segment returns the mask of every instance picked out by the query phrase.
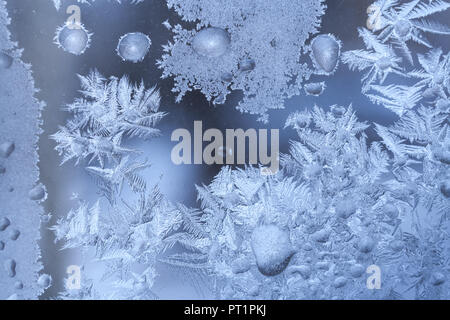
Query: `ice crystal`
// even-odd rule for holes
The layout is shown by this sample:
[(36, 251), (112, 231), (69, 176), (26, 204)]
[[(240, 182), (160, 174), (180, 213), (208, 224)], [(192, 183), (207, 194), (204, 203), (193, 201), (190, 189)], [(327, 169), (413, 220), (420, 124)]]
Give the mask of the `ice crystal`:
[(88, 76), (79, 76), (81, 81), (83, 98), (77, 99), (74, 103), (67, 106), (67, 110), (73, 113), (74, 117), (52, 137), (57, 143), (56, 149), (63, 157), (62, 163), (75, 158), (78, 163), (81, 159), (90, 158), (89, 162), (98, 160), (101, 166), (104, 166), (105, 159), (111, 160), (113, 156), (130, 154), (137, 151), (122, 146), (122, 138), (129, 137), (151, 138), (159, 135), (159, 130), (154, 127), (166, 114), (158, 111), (160, 104), (160, 96), (158, 90), (154, 87), (147, 90), (142, 82), (138, 85), (131, 84), (127, 76), (120, 78), (112, 77), (108, 79), (104, 78), (98, 71), (94, 70)]
[(394, 0), (379, 0), (374, 4), (379, 7), (379, 25), (373, 31), (378, 32), (378, 38), (384, 43), (389, 42), (396, 46), (405, 57), (412, 63), (413, 62), (411, 52), (407, 45), (407, 41), (411, 40), (419, 44), (432, 48), (432, 46), (426, 38), (424, 33), (431, 33), (445, 35), (450, 35), (450, 28), (435, 21), (426, 18), (433, 14), (444, 11), (450, 8), (450, 2), (439, 0), (428, 3), (422, 0), (413, 0), (400, 5), (398, 1)]
[(400, 75), (404, 75), (401, 65), (402, 59), (396, 55), (390, 46), (385, 44), (382, 44), (372, 32), (364, 28), (358, 29), (359, 35), (363, 40), (367, 49), (362, 51), (362, 49), (349, 51), (343, 53), (342, 58), (343, 63), (347, 64), (351, 70), (358, 70), (360, 71), (367, 70), (365, 74), (362, 78), (363, 87), (363, 91), (367, 91), (371, 84), (378, 81), (382, 84), (386, 79), (388, 75), (392, 73)]
[[(196, 29), (186, 29), (178, 24), (172, 27), (167, 21), (165, 25), (174, 32), (174, 39), (164, 47), (165, 53), (158, 63), (163, 72), (163, 78), (173, 76), (175, 80), (174, 92), (178, 93), (177, 102), (190, 90), (200, 90), (208, 100), (218, 104), (223, 104), (231, 90), (242, 90), (244, 95), (237, 108), (241, 111), (258, 115), (260, 120), (267, 121), (267, 111), (271, 109), (283, 108), (283, 102), (286, 98), (299, 94), (303, 80), (308, 78), (312, 72), (306, 64), (300, 61), (306, 42), (311, 34), (316, 33), (324, 7), (322, 0), (292, 1), (288, 3), (279, 0), (253, 3), (237, 0), (230, 1), (224, 6), (217, 1), (188, 1), (168, 0), (169, 8), (173, 8), (185, 21), (196, 22)], [(205, 52), (214, 51), (212, 55)], [(221, 11), (216, 10), (220, 5)]]

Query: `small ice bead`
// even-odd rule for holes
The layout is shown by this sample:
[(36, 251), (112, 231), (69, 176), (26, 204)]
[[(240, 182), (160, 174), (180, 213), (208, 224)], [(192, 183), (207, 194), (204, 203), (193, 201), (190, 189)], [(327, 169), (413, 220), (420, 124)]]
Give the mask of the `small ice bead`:
[(192, 42), (192, 45), (196, 53), (200, 54), (199, 55), (211, 58), (216, 58), (221, 56), (226, 53), (229, 47), (230, 43), (230, 37), (228, 33), (223, 29), (214, 27), (209, 27), (211, 28), (204, 29), (198, 32), (195, 36)]
[(82, 55), (89, 46), (90, 36), (88, 32), (81, 26), (76, 27), (72, 28), (66, 25), (59, 32), (57, 36), (57, 42), (65, 51), (75, 55)]
[(6, 259), (8, 260), (5, 260), (4, 264), (3, 264), (5, 272), (6, 272), (7, 276), (12, 278), (15, 277), (16, 273), (16, 264), (15, 260), (11, 259)]
[(6, 69), (10, 68), (13, 62), (13, 58), (9, 55), (3, 52), (0, 52), (0, 69)]
[(408, 22), (410, 21), (403, 19), (401, 19), (395, 24), (394, 29), (394, 30), (397, 36), (401, 38), (404, 38), (409, 35), (411, 28), (411, 22)]
[(38, 279), (38, 281), (37, 282), (40, 287), (46, 289), (51, 286), (52, 282), (52, 277), (50, 275), (46, 274), (42, 274)]
[(32, 200), (42, 200), (45, 198), (46, 194), (45, 187), (41, 184), (39, 184), (29, 191), (29, 198)]
[(333, 284), (335, 288), (340, 288), (346, 285), (347, 281), (347, 279), (346, 278), (341, 276), (342, 277), (339, 277), (335, 279)]
[(242, 72), (246, 72), (254, 70), (256, 66), (256, 62), (252, 59), (247, 59), (243, 61), (239, 64), (239, 70)]
[(142, 61), (145, 57), (149, 51), (151, 44), (150, 38), (146, 35), (137, 31), (136, 33), (129, 33), (121, 37), (117, 48), (117, 52), (120, 57), (125, 61), (130, 61), (136, 63)]
[(8, 219), (9, 218), (4, 217), (0, 218), (0, 231), (4, 231), (10, 224), (10, 220)]
[(9, 238), (14, 241), (15, 241), (19, 238), (20, 234), (20, 231), (16, 229), (14, 229), (9, 232)]
[(339, 58), (340, 52), (340, 45), (338, 41), (334, 37), (330, 35), (319, 35), (313, 39), (311, 47), (314, 59), (320, 68), (327, 73), (333, 72), (336, 67)]
[(443, 181), (440, 186), (440, 190), (443, 195), (448, 198), (450, 198), (450, 178), (449, 180)]
[(15, 146), (13, 142), (5, 142), (0, 145), (0, 155), (4, 158), (8, 158), (14, 150), (15, 148)]
[(324, 83), (322, 82), (318, 83), (309, 83), (305, 84), (304, 89), (307, 95), (319, 96), (323, 92), (324, 88)]

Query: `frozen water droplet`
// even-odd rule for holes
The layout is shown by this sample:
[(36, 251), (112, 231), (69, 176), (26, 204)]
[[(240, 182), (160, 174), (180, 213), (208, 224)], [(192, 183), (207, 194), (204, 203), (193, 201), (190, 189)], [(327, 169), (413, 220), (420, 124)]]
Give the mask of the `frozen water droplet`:
[(408, 36), (410, 32), (411, 28), (411, 24), (408, 20), (402, 19), (395, 24), (394, 29), (395, 32), (398, 37), (399, 35), (399, 38), (404, 38)]
[(360, 264), (354, 264), (350, 269), (350, 275), (355, 278), (357, 278), (361, 276), (365, 272), (365, 268)]
[(149, 51), (151, 45), (151, 41), (148, 36), (144, 34), (139, 32), (125, 34), (119, 40), (118, 46), (116, 50), (119, 56), (125, 61), (130, 61), (134, 63), (143, 61), (145, 57)]
[(17, 281), (16, 283), (15, 281), (14, 287), (19, 290), (23, 289), (23, 283), (21, 281)]
[(211, 58), (216, 58), (221, 56), (226, 53), (230, 44), (230, 37), (228, 33), (223, 29), (214, 27), (209, 27), (211, 28), (204, 29), (198, 32), (195, 36), (192, 42), (193, 49), (200, 55)]
[(347, 279), (345, 277), (341, 276), (335, 279), (333, 284), (335, 288), (340, 288), (346, 285), (347, 281)]
[(311, 45), (312, 51), (312, 55), (314, 60), (319, 67), (328, 74), (333, 72), (337, 65), (340, 53), (340, 44), (333, 35), (325, 34), (327, 35), (320, 35), (314, 38)]
[(76, 55), (80, 55), (84, 53), (89, 46), (90, 42), (90, 35), (86, 29), (81, 25), (76, 25), (76, 27), (71, 28), (68, 24), (57, 30), (57, 34), (55, 40), (59, 47), (63, 48), (63, 50), (69, 53)]
[(316, 268), (322, 270), (328, 270), (329, 268), (329, 263), (324, 261), (321, 261), (316, 263)]
[(226, 96), (225, 94), (221, 94), (215, 98), (213, 102), (215, 104), (224, 104), (226, 101)]
[(292, 266), (288, 268), (286, 272), (290, 275), (296, 274), (300, 274), (304, 279), (306, 279), (310, 278), (311, 274), (311, 269), (309, 266), (303, 265), (299, 265), (301, 266)]
[(246, 72), (254, 70), (256, 65), (255, 61), (252, 59), (247, 59), (243, 61), (242, 61), (239, 66), (239, 70), (242, 72)]
[(391, 219), (395, 219), (398, 217), (399, 213), (399, 211), (396, 206), (393, 205), (388, 203), (383, 207), (383, 211), (385, 215), (389, 217)]
[(0, 52), (0, 68), (2, 69), (6, 69), (10, 68), (13, 62), (13, 58), (9, 55), (3, 52)]
[(20, 300), (20, 298), (18, 294), (15, 293), (11, 295), (5, 300)]
[(41, 288), (46, 289), (51, 286), (52, 282), (52, 277), (50, 275), (46, 274), (42, 274), (38, 279), (37, 283)]
[(13, 277), (15, 277), (16, 273), (16, 264), (15, 260), (11, 259), (7, 259), (4, 263), (4, 268), (7, 275), (12, 278)]
[(332, 106), (330, 109), (334, 116), (337, 117), (341, 117), (345, 114), (346, 110), (344, 107), (336, 106)]
[(436, 286), (439, 285), (443, 284), (445, 281), (445, 275), (440, 272), (434, 272), (431, 277), (431, 283)]
[(450, 198), (450, 180), (445, 180), (447, 181), (443, 181), (440, 186), (440, 190), (443, 195), (448, 198)]
[(0, 241), (0, 251), (4, 250), (5, 246), (5, 243), (2, 241)]
[(8, 219), (9, 218), (4, 217), (0, 218), (0, 231), (4, 231), (10, 224), (10, 220)]
[(221, 79), (225, 82), (231, 82), (233, 79), (233, 74), (228, 72), (226, 73), (224, 73), (221, 77)]
[(309, 95), (318, 96), (322, 94), (325, 88), (325, 83), (323, 82), (319, 82), (321, 83), (308, 83), (304, 85), (304, 89), (307, 95)]
[(328, 241), (330, 235), (330, 231), (327, 229), (321, 229), (313, 234), (312, 237), (313, 240), (318, 242), (323, 243)]
[(39, 184), (29, 191), (29, 198), (32, 200), (41, 200), (45, 199), (46, 195), (46, 191), (44, 186), (41, 184)]
[(356, 207), (353, 201), (349, 200), (343, 200), (337, 204), (335, 210), (336, 210), (336, 214), (341, 218), (346, 219), (350, 217), (351, 215), (355, 213), (356, 209)]
[(5, 142), (0, 145), (0, 155), (4, 158), (8, 158), (13, 151), (14, 151), (15, 147), (14, 143), (12, 142)]
[(375, 246), (375, 244), (374, 240), (369, 237), (365, 237), (361, 239), (358, 245), (359, 250), (364, 253), (368, 253), (372, 251)]
[(11, 229), (13, 230), (10, 230), (9, 234), (9, 238), (14, 241), (18, 239), (20, 235), (20, 231), (16, 229)]
[(246, 257), (242, 257), (234, 260), (231, 265), (232, 269), (232, 272), (236, 274), (247, 272), (250, 269), (251, 265), (251, 264), (248, 258)]
[(251, 239), (251, 244), (253, 252), (255, 256), (258, 268), (261, 273), (267, 276), (273, 276), (283, 272), (286, 268), (294, 252), (290, 240), (289, 233), (280, 229), (280, 228), (274, 225), (257, 226), (254, 230)]
[(403, 249), (404, 245), (403, 241), (399, 240), (393, 240), (389, 245), (391, 249), (395, 252), (401, 251)]
[(0, 174), (4, 174), (6, 172), (6, 168), (4, 166), (0, 165)]

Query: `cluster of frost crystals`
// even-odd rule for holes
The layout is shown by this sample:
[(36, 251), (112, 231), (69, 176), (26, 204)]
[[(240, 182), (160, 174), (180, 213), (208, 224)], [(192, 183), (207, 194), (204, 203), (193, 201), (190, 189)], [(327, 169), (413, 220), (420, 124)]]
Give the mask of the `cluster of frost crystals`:
[(394, 232), (396, 224), (384, 216), (380, 197), (383, 193), (380, 177), (388, 171), (389, 157), (377, 141), (369, 145), (364, 132), (368, 125), (358, 122), (351, 108), (333, 106), (328, 113), (319, 108), (291, 115), (286, 124), (297, 129), (300, 141), (293, 141), (290, 153), (282, 158), (283, 169), (274, 176), (264, 176), (254, 167), (232, 170), (225, 166), (209, 186), (197, 187), (203, 213), (195, 228), (203, 231), (184, 237), (193, 249), (191, 258), (187, 253), (181, 263), (194, 267), (203, 267), (213, 274), (217, 283), (217, 293), (220, 298), (237, 299), (313, 299), (381, 297), (389, 294), (387, 284), (383, 290), (367, 291), (365, 272), (367, 267), (375, 263), (377, 245), (384, 237)]
[(83, 98), (78, 99), (67, 108), (74, 115), (61, 130), (53, 136), (57, 143), (56, 149), (63, 155), (63, 162), (74, 159), (78, 162), (82, 159), (90, 157), (89, 163), (85, 168), (94, 179), (98, 187), (100, 198), (92, 205), (75, 196), (78, 206), (57, 222), (52, 228), (58, 240), (63, 242), (63, 248), (82, 248), (86, 251), (84, 263), (88, 264), (94, 262), (89, 257), (89, 252), (95, 251), (95, 260), (106, 267), (104, 279), (108, 278), (112, 289), (105, 291), (97, 288), (98, 283), (92, 281), (83, 284), (82, 290), (67, 290), (61, 294), (60, 299), (95, 299), (100, 298), (129, 299), (152, 299), (156, 297), (152, 289), (157, 274), (155, 267), (157, 257), (169, 247), (165, 238), (179, 227), (181, 212), (162, 196), (157, 185), (150, 187), (139, 173), (150, 165), (145, 161), (139, 161), (135, 155), (135, 150), (124, 147), (126, 137), (151, 138), (160, 132), (154, 127), (165, 114), (158, 111), (160, 104), (159, 92), (154, 88), (146, 89), (144, 83), (135, 86), (129, 82), (128, 77), (106, 79), (96, 70), (85, 77), (80, 75)]
[[(430, 15), (448, 10), (450, 6), (448, 2), (439, 0), (435, 1), (415, 0), (401, 4), (397, 1), (391, 0), (378, 0), (369, 7), (368, 29), (364, 28), (359, 28), (359, 35), (363, 39), (366, 49), (352, 50), (343, 53), (342, 60), (350, 69), (366, 72), (362, 78), (363, 88), (363, 93), (374, 92), (367, 95), (374, 102), (382, 105), (401, 116), (409, 109), (415, 108), (420, 100), (422, 89), (431, 82), (436, 89), (430, 88), (424, 93), (432, 94), (432, 90), (437, 90), (448, 83), (448, 56), (440, 60), (441, 51), (433, 47), (425, 37), (425, 33), (431, 33), (439, 35), (450, 35), (450, 28), (430, 19)], [(408, 44), (411, 40), (430, 49), (430, 53), (426, 56), (418, 55), (418, 60), (421, 66), (428, 65), (428, 69), (418, 71), (414, 68), (415, 60)], [(383, 85), (389, 74), (396, 74), (402, 76), (423, 79), (411, 87), (396, 84)], [(404, 62), (409, 62), (406, 66)]]
[(301, 63), (300, 59), (305, 50), (305, 43), (310, 36), (317, 32), (325, 7), (322, 0), (294, 1), (260, 1), (252, 2), (240, 0), (233, 0), (226, 2), (212, 0), (192, 1), (168, 0), (168, 8), (173, 8), (185, 21), (196, 22), (196, 29), (186, 29), (180, 25), (171, 26), (167, 21), (165, 25), (174, 32), (173, 42), (169, 42), (164, 48), (166, 52), (158, 63), (163, 72), (163, 78), (173, 76), (175, 81), (174, 92), (178, 93), (177, 102), (190, 90), (199, 90), (205, 95), (208, 101), (212, 101), (216, 104), (223, 104), (231, 90), (241, 90), (244, 96), (237, 107), (240, 111), (258, 115), (260, 120), (267, 121), (267, 111), (271, 109), (283, 108), (283, 103), (286, 98), (299, 94), (303, 80), (308, 78), (312, 72), (306, 63)]
[[(290, 153), (282, 157), (282, 170), (273, 176), (262, 176), (257, 168), (231, 169), (225, 166), (209, 185), (197, 187), (199, 199), (201, 203), (200, 211), (190, 211), (184, 235), (177, 234), (169, 238), (182, 244), (186, 252), (167, 257), (166, 262), (185, 269), (200, 270), (213, 276), (217, 298), (233, 299), (447, 299), (450, 293), (448, 278), (450, 244), (449, 233), (450, 187), (448, 166), (450, 162), (450, 141), (448, 133), (448, 104), (447, 109), (423, 108), (411, 112), (390, 128), (375, 126), (382, 141), (369, 143), (365, 133), (369, 125), (358, 122), (351, 108), (332, 106), (328, 112), (315, 106), (312, 111), (295, 112), (288, 119), (286, 125), (298, 131), (299, 141), (292, 141)], [(374, 268), (380, 268), (382, 282), (380, 288), (371, 290), (367, 287), (367, 273)]]
[[(165, 249), (164, 241), (165, 235), (172, 226), (172, 222), (176, 220), (176, 210), (170, 210), (170, 204), (165, 201), (156, 187), (149, 188), (136, 173), (136, 164), (132, 164), (121, 172), (119, 167), (112, 170), (112, 175), (121, 176), (122, 179), (113, 179), (109, 177), (102, 176), (105, 189), (101, 189), (104, 194), (105, 198), (98, 201), (92, 206), (83, 201), (63, 219), (59, 220), (52, 228), (55, 232), (57, 240), (64, 240), (64, 248), (82, 248), (86, 250), (86, 258), (88, 250), (95, 249), (95, 262), (105, 264), (104, 279), (110, 282), (112, 289), (107, 291), (95, 289), (98, 283), (92, 282), (84, 287), (82, 292), (68, 289), (62, 294), (62, 298), (92, 299), (97, 298), (130, 299), (153, 299), (157, 297), (152, 289), (157, 273), (155, 267), (158, 255)], [(123, 197), (120, 192), (115, 194), (109, 188), (119, 190), (126, 179), (135, 190), (133, 197)], [(84, 263), (93, 263), (91, 259)]]
[(112, 77), (107, 79), (95, 70), (86, 76), (79, 76), (81, 81), (83, 98), (79, 98), (73, 103), (67, 106), (67, 110), (74, 114), (73, 118), (52, 137), (57, 143), (56, 149), (63, 157), (63, 163), (74, 158), (78, 164), (81, 159), (89, 158), (89, 162), (97, 160), (103, 168), (106, 160), (111, 160), (115, 157), (121, 157), (138, 152), (122, 146), (123, 137), (151, 138), (159, 135), (160, 131), (154, 127), (166, 114), (159, 111), (160, 101), (159, 91), (155, 87), (147, 89), (142, 81), (139, 85), (132, 85), (126, 75), (121, 78)]

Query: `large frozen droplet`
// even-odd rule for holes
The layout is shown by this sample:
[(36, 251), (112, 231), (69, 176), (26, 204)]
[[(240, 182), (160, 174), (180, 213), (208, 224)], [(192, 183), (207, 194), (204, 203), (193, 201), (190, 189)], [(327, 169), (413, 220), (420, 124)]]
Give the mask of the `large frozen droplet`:
[(125, 61), (130, 61), (136, 63), (142, 61), (145, 57), (149, 51), (151, 45), (151, 41), (149, 37), (145, 34), (138, 32), (126, 34), (119, 39), (118, 46), (116, 50), (119, 56)]
[(3, 156), (1, 157), (6, 158), (10, 156), (10, 154), (14, 151), (15, 147), (14, 143), (7, 141), (9, 142), (5, 142), (0, 145), (0, 156)]
[(15, 293), (11, 295), (5, 300), (19, 300), (20, 298), (18, 294)]
[(58, 46), (62, 47), (64, 51), (68, 52), (75, 55), (80, 55), (84, 53), (89, 46), (90, 40), (90, 35), (86, 29), (82, 25), (78, 25), (71, 27), (68, 24), (63, 27), (58, 29), (56, 39), (55, 39)]
[(7, 54), (3, 52), (0, 52), (0, 69), (6, 69), (10, 68), (13, 62), (13, 58)]
[(15, 277), (16, 273), (16, 264), (15, 260), (11, 259), (6, 259), (4, 263), (4, 269), (6, 273), (9, 277)]
[(289, 233), (280, 229), (280, 228), (274, 225), (257, 226), (254, 231), (251, 238), (251, 244), (253, 252), (255, 256), (258, 268), (261, 273), (267, 276), (273, 276), (278, 274), (285, 270), (294, 252), (290, 240)]
[(46, 274), (42, 274), (38, 279), (38, 281), (37, 282), (40, 287), (46, 289), (51, 286), (52, 282), (52, 277), (50, 275)]
[(325, 88), (325, 84), (324, 82), (320, 82), (318, 83), (308, 83), (304, 85), (304, 89), (306, 94), (309, 95), (318, 96), (322, 94)]
[(209, 27), (211, 28), (204, 29), (198, 32), (195, 36), (192, 43), (194, 50), (199, 54), (206, 57), (213, 58), (219, 57), (223, 55), (227, 50), (230, 44), (230, 37), (228, 33), (223, 29), (214, 27)]
[(0, 218), (0, 231), (4, 231), (10, 224), (10, 220), (8, 219), (9, 218), (4, 217)]
[(313, 39), (311, 47), (314, 59), (316, 63), (321, 69), (327, 73), (332, 73), (335, 69), (339, 58), (340, 52), (340, 45), (334, 36), (330, 35), (319, 35)]
[(46, 192), (45, 187), (41, 184), (39, 184), (29, 191), (29, 198), (32, 200), (43, 200), (46, 196)]

